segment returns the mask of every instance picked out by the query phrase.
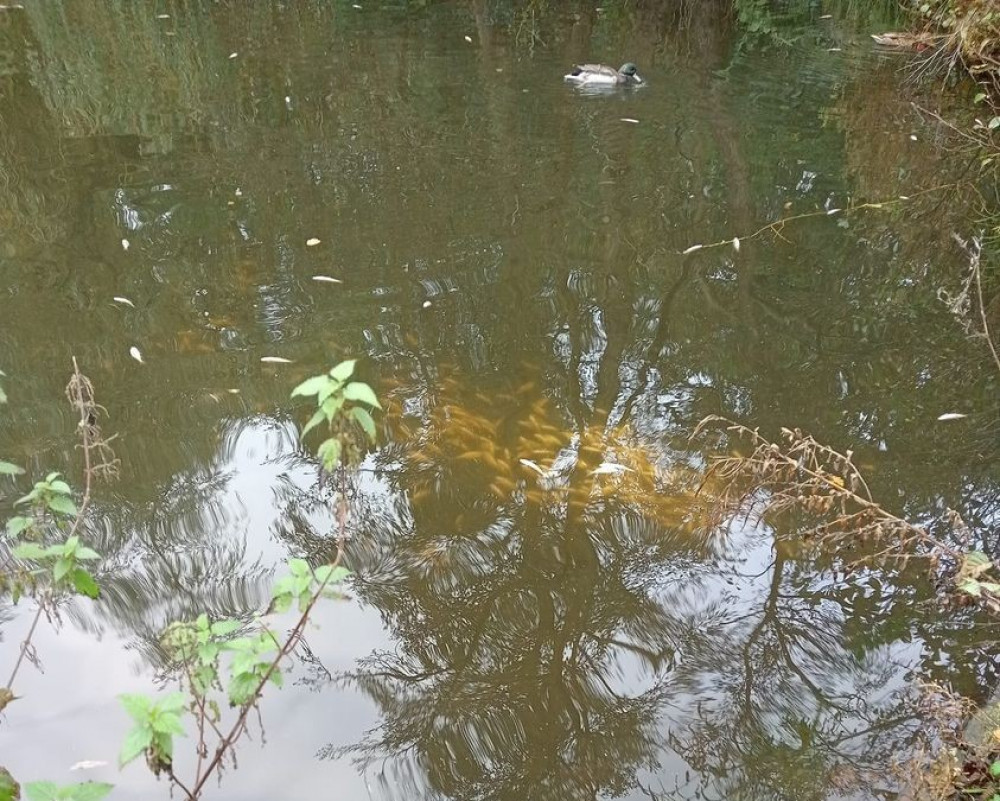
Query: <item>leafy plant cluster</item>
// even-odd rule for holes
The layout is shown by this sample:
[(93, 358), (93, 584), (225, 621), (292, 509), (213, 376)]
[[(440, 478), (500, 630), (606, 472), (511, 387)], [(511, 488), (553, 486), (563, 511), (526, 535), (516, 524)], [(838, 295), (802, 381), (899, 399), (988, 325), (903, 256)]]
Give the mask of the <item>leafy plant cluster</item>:
[[(225, 619), (212, 620), (204, 612), (192, 621), (176, 621), (167, 626), (158, 641), (178, 689), (157, 697), (141, 694), (124, 694), (119, 699), (132, 721), (118, 756), (122, 768), (142, 756), (155, 775), (164, 774), (186, 799), (199, 799), (208, 780), (222, 770), (227, 760), (235, 764), (234, 745), (248, 732), (248, 714), (256, 709), (267, 684), (282, 687), (286, 663), (301, 638), (315, 604), (322, 598), (342, 597), (338, 589), (350, 574), (342, 564), (347, 518), (346, 469), (359, 463), (365, 443), (375, 443), (376, 425), (371, 411), (382, 408), (369, 384), (352, 380), (357, 360), (348, 360), (294, 388), (292, 397), (313, 397), (317, 408), (300, 433), (303, 439), (315, 428), (325, 425), (326, 435), (313, 453), (337, 485), (335, 516), (338, 528), (338, 547), (332, 561), (315, 567), (301, 557), (288, 560), (288, 574), (275, 583), (268, 609), (252, 621)], [(82, 541), (79, 531), (89, 505), (92, 475), (116, 461), (99, 438), (93, 415), (95, 408), (90, 383), (76, 369), (67, 394), (81, 414), (78, 430), (83, 440), (86, 485), (78, 505), (72, 487), (57, 473), (50, 473), (13, 504), (18, 512), (7, 521), (2, 541), (8, 558), (0, 564), (0, 592), (9, 592), (15, 604), (27, 595), (39, 606), (7, 685), (0, 688), (0, 711), (15, 698), (11, 687), (24, 660), (38, 661), (30, 641), (43, 614), (53, 615), (56, 602), (74, 593), (98, 600), (100, 586), (88, 566), (102, 557)], [(111, 784), (87, 782), (62, 787), (43, 781), (23, 785), (29, 801), (98, 801), (114, 789)], [(174, 773), (175, 738), (187, 736), (192, 720), (197, 739), (195, 776), (187, 783)], [(299, 616), (289, 633), (283, 635), (264, 621), (269, 616), (294, 610)], [(20, 788), (7, 771), (0, 766), (0, 801), (20, 799)], [(17, 477), (26, 471), (11, 462), (0, 461), (0, 476)], [(0, 384), (0, 404), (7, 401)]]

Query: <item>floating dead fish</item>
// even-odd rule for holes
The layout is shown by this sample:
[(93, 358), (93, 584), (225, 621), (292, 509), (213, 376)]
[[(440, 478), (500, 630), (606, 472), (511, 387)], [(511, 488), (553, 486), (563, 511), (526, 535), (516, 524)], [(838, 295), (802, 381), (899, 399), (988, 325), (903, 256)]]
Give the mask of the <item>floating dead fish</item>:
[(166, 19), (170, 19), (170, 15), (168, 14), (158, 14), (156, 18), (162, 20)]
[(113, 302), (135, 308), (134, 303), (129, 299), (125, 297), (121, 296), (117, 296), (113, 297)]
[(620, 118), (620, 121), (623, 122), (633, 124), (639, 124), (639, 120), (634, 118)]
[(465, 35), (464, 38), (465, 41), (469, 43), (472, 43), (473, 41), (472, 37), (468, 35)]
[(92, 769), (108, 765), (108, 762), (95, 760), (83, 760), (76, 763), (70, 767), (70, 771)]
[(605, 462), (600, 465), (591, 472), (592, 475), (605, 475), (612, 474), (619, 475), (625, 472), (634, 472), (634, 469), (618, 464)]
[(681, 255), (686, 255), (702, 249), (705, 246), (701, 244), (697, 244), (690, 247), (683, 251)]
[(330, 276), (324, 275), (312, 275), (312, 280), (319, 282), (334, 283), (339, 284), (343, 283), (341, 279), (338, 279)]
[(239, 394), (240, 390), (237, 388), (231, 388), (226, 391), (230, 394)]
[(827, 210), (826, 213), (828, 216), (833, 215), (838, 213), (843, 209), (837, 208), (834, 208)]
[(422, 308), (427, 309), (425, 308), (429, 308), (432, 304), (430, 300), (425, 300), (422, 305)]
[(123, 249), (127, 251), (130, 246), (130, 241), (124, 238), (121, 241), (121, 245)]
[(238, 53), (236, 52), (232, 52), (234, 53), (229, 54), (228, 58), (231, 60), (234, 59), (238, 57)]
[(740, 251), (741, 243), (739, 237), (733, 237), (732, 243), (734, 250), (738, 252)]
[(937, 419), (939, 421), (946, 421), (962, 419), (967, 417), (967, 415), (962, 413), (945, 413), (940, 415)]
[(520, 464), (533, 470), (542, 476), (546, 476), (546, 471), (540, 467), (537, 463), (529, 459), (521, 458), (519, 460)]
[(306, 244), (309, 248), (315, 246), (321, 243), (321, 240), (317, 238), (311, 238), (306, 241)]
[(263, 363), (288, 364), (293, 363), (293, 360), (288, 359), (283, 357), (273, 356), (264, 356), (266, 357), (261, 357), (260, 361)]
[(138, 362), (142, 364), (144, 361), (141, 353), (137, 347), (132, 346), (129, 351), (130, 356)]

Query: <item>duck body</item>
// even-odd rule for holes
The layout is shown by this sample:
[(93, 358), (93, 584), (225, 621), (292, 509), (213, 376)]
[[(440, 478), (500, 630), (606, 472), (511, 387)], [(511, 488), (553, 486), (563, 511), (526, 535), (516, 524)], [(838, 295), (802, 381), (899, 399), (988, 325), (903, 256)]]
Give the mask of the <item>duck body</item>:
[(619, 69), (600, 64), (587, 64), (575, 65), (572, 71), (563, 77), (566, 82), (579, 86), (597, 87), (602, 86), (612, 87), (616, 86), (639, 85), (645, 82), (638, 74), (635, 64), (628, 62)]

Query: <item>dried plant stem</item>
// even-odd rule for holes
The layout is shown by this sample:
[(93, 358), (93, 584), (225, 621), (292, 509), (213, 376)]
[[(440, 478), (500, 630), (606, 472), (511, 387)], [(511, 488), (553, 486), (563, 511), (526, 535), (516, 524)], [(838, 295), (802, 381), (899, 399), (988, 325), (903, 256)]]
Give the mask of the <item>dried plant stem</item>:
[(981, 267), (978, 257), (973, 266), (979, 311), (984, 336), (998, 370), (1000, 370), (1000, 355), (993, 340), (989, 326), (983, 295), (981, 275)]
[[(81, 373), (76, 358), (73, 357), (73, 374), (66, 389), (67, 398), (80, 415), (77, 427), (80, 436), (84, 462), (84, 490), (81, 503), (73, 520), (67, 538), (75, 536), (88, 510), (91, 500), (94, 469), (92, 462), (92, 450), (95, 446), (94, 431), (96, 427), (92, 420), (92, 414), (96, 406), (93, 400), (93, 388), (89, 380)], [(42, 615), (53, 600), (49, 593), (38, 598), (38, 607), (27, 634), (20, 647), (19, 654), (6, 685), (7, 689), (12, 691), (14, 682), (22, 665), (31, 649), (32, 640)]]
[(961, 186), (957, 183), (948, 183), (917, 191), (912, 194), (875, 202), (869, 202), (846, 206), (842, 209), (820, 210), (792, 215), (775, 220), (748, 234), (731, 237), (715, 242), (691, 246), (680, 254), (685, 255), (698, 251), (721, 247), (733, 247), (734, 240), (745, 241), (754, 239), (768, 232), (783, 240), (788, 241), (781, 233), (787, 223), (804, 219), (824, 217), (850, 213), (867, 209), (875, 210), (909, 202), (921, 196)]

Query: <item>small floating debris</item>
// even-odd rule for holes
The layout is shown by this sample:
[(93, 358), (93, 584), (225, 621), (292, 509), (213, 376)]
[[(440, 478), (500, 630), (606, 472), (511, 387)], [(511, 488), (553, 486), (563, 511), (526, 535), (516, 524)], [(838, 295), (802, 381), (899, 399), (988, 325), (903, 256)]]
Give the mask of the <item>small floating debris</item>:
[(741, 243), (739, 237), (734, 237), (732, 241), (732, 245), (735, 251), (738, 252), (740, 251)]
[(702, 249), (705, 246), (701, 244), (691, 246), (682, 252), (682, 255), (686, 255)]
[(129, 306), (130, 307), (135, 308), (134, 303), (129, 299), (125, 297), (121, 296), (115, 296), (111, 299), (116, 303)]
[(833, 15), (831, 14), (824, 14), (819, 17), (820, 20), (827, 20), (831, 19)]
[(634, 118), (629, 118), (625, 117), (627, 118), (620, 118), (620, 121), (626, 123), (635, 124), (639, 124), (639, 120)]
[(911, 134), (909, 137), (911, 141), (916, 141), (919, 139), (918, 138), (916, 134)]
[(290, 364), (294, 361), (283, 357), (273, 356), (264, 356), (259, 360), (263, 363), (286, 364)]
[(306, 246), (311, 247), (317, 246), (321, 243), (320, 239), (314, 237), (306, 240)]
[(911, 198), (910, 197), (905, 195), (901, 195), (897, 197), (899, 198), (898, 199), (903, 201), (907, 201)]
[(240, 394), (240, 389), (236, 388), (230, 388), (226, 391), (230, 394), (237, 395), (235, 394)]
[(241, 197), (243, 193), (242, 192), (241, 188), (237, 187), (234, 192), (235, 197)]
[(422, 305), (422, 308), (427, 309), (425, 308), (429, 308), (432, 304), (430, 300), (425, 300)]
[(230, 60), (234, 59), (238, 57), (238, 53), (236, 52), (231, 52), (228, 57)]
[(939, 421), (948, 421), (962, 419), (966, 418), (968, 415), (961, 413), (945, 413), (940, 415), (937, 419)]
[(128, 239), (123, 238), (121, 241), (121, 245), (123, 249), (127, 251), (130, 247), (130, 243)]
[(352, 3), (352, 8), (359, 10), (363, 9), (361, 8), (363, 7), (359, 4), (355, 4), (357, 3), (353, 4)]
[(140, 351), (136, 346), (132, 346), (129, 351), (130, 356), (135, 360), (141, 364), (144, 364), (144, 360)]
[(162, 20), (166, 19), (170, 19), (170, 15), (168, 14), (158, 14), (155, 18)]
[(344, 282), (340, 279), (325, 275), (312, 275), (312, 280), (319, 282), (331, 283), (340, 284)]
[(465, 35), (464, 38), (465, 41), (471, 44), (473, 41), (472, 37), (468, 35)]

